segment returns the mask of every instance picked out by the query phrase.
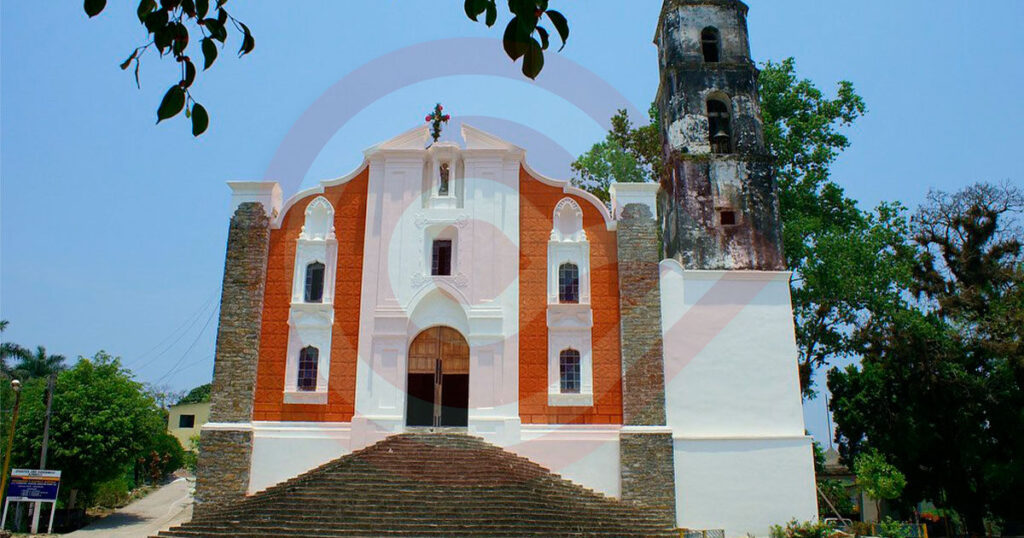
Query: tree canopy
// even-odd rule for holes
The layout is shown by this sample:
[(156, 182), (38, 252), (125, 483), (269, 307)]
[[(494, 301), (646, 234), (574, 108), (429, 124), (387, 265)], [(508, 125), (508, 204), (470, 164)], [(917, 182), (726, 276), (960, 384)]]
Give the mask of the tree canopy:
[(860, 364), (830, 371), (828, 381), (841, 451), (848, 462), (867, 450), (877, 450), (907, 476), (906, 500), (928, 500), (961, 513), (971, 532), (984, 532), (983, 519), (988, 516), (1019, 520), (1024, 508), (1019, 492), (1024, 488), (1024, 368), (1021, 341), (1024, 331), (1024, 262), (1021, 231), (1014, 223), (1024, 209), (1020, 190), (1003, 185), (977, 184), (955, 194), (934, 192), (913, 218), (912, 235), (916, 252), (910, 284), (894, 297), (888, 308), (874, 310), (850, 336), (861, 358)]
[[(74, 367), (59, 373), (53, 397), (49, 445), (48, 468), (63, 470), (62, 481), (67, 488), (82, 491), (88, 497), (98, 484), (122, 475), (158, 448), (165, 451), (173, 451), (173, 447), (166, 447), (162, 437), (166, 435), (164, 416), (153, 400), (142, 391), (142, 387), (121, 364), (120, 360), (101, 351), (91, 358), (81, 357)], [(37, 378), (24, 383), (21, 412), (16, 431), (13, 458), (15, 466), (35, 468), (39, 461), (45, 412), (46, 379)], [(160, 461), (167, 461), (165, 454), (159, 454)], [(179, 452), (177, 463), (181, 464)]]

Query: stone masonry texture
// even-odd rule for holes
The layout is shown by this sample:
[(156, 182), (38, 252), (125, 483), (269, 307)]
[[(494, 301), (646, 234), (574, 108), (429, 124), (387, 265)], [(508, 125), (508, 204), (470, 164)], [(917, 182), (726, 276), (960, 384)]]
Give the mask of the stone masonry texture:
[(252, 431), (230, 431), (202, 430), (200, 436), (201, 452), (196, 471), (197, 481), (195, 497), (194, 516), (232, 501), (241, 499), (248, 490), (252, 447)]
[(617, 228), (617, 237), (622, 353), (621, 361), (623, 393), (623, 425), (666, 425), (660, 292), (659, 247), (656, 222), (649, 208), (642, 204), (629, 204), (624, 209)]
[(673, 440), (670, 433), (621, 433), (620, 438), (620, 456), (622, 499), (658, 511), (675, 521), (675, 494), (673, 448)]
[[(259, 343), (269, 244), (269, 220), (260, 202), (241, 203), (230, 222), (216, 348), (210, 422), (248, 424), (251, 420), (259, 350)], [(251, 431), (207, 431), (201, 433), (200, 452), (197, 471), (196, 505), (204, 503), (218, 504), (246, 494), (252, 446)]]
[[(751, 60), (746, 18), (747, 7), (737, 0), (671, 0), (664, 3), (655, 40), (659, 47), (660, 84), (656, 100), (661, 120), (666, 168), (661, 179), (664, 196), (660, 199), (665, 255), (677, 259), (687, 270), (785, 270), (774, 163), (766, 148), (758, 88), (758, 70)], [(731, 151), (725, 154), (711, 154), (707, 103), (712, 99), (724, 104), (729, 112)], [(720, 36), (720, 59), (716, 62), (704, 62), (701, 39), (702, 29), (716, 28)], [(723, 224), (721, 215), (724, 210), (735, 214), (735, 224)]]

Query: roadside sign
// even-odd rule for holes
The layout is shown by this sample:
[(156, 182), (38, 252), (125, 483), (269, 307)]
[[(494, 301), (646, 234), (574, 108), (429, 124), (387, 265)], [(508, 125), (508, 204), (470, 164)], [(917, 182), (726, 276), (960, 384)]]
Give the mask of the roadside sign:
[(7, 495), (9, 501), (35, 501), (52, 502), (56, 501), (62, 471), (25, 469), (14, 469), (8, 487)]
[[(0, 517), (0, 530), (5, 527), (10, 502), (32, 502), (37, 503), (46, 502), (53, 503), (51, 507), (48, 533), (52, 533), (54, 517), (60, 481), (61, 471), (51, 470), (21, 469), (13, 469), (11, 473), (11, 479), (8, 486), (6, 499), (3, 506), (3, 513)], [(40, 505), (36, 504), (37, 510)]]

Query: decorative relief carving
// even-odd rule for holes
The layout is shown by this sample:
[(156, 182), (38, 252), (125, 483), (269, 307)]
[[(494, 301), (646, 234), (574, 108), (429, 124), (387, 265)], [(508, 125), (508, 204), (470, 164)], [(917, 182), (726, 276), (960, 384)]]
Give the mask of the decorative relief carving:
[(422, 229), (432, 225), (441, 224), (452, 225), (462, 230), (468, 223), (470, 217), (466, 214), (460, 214), (453, 220), (449, 218), (434, 218), (428, 217), (422, 213), (416, 213), (414, 222), (417, 227)]

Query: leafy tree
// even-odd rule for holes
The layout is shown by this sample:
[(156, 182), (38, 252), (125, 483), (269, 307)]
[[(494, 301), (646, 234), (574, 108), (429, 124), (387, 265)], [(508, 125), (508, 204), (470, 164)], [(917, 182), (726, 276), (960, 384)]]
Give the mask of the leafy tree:
[[(864, 313), (886, 306), (909, 277), (912, 250), (905, 239), (909, 231), (904, 208), (897, 204), (882, 205), (873, 212), (862, 211), (830, 177), (830, 167), (840, 152), (849, 146), (849, 141), (841, 132), (865, 112), (865, 104), (849, 82), (840, 82), (834, 99), (826, 97), (811, 81), (797, 78), (793, 58), (779, 63), (768, 62), (762, 66), (759, 82), (766, 146), (776, 161), (785, 256), (793, 275), (791, 283), (800, 355), (802, 387), (806, 396), (813, 396), (812, 372), (833, 357), (853, 353), (849, 333)], [(660, 128), (655, 106), (651, 107), (649, 125), (634, 127), (624, 110), (612, 118), (612, 129), (605, 139), (575, 161), (573, 183), (607, 201), (610, 181), (654, 181), (662, 175)]]
[(48, 354), (44, 346), (37, 346), (35, 353), (28, 352), (22, 355), (20, 362), (14, 367), (14, 376), (23, 381), (36, 378), (46, 378), (52, 374), (60, 372), (66, 369), (64, 362), (67, 359), (62, 355), (56, 354), (54, 355)]
[(840, 450), (848, 461), (871, 446), (906, 473), (908, 500), (929, 500), (958, 512), (971, 532), (983, 532), (986, 514), (1018, 521), (1024, 509), (1019, 493), (1024, 487), (1024, 390), (1021, 372), (1021, 318), (1024, 307), (1021, 290), (1024, 286), (1021, 232), (1014, 224), (1024, 208), (1020, 191), (1009, 186), (975, 185), (955, 194), (933, 193), (914, 219), (914, 240), (919, 250), (911, 282), (902, 299), (888, 310), (875, 311), (852, 335), (862, 357), (860, 366), (830, 371), (829, 382)]
[[(10, 368), (7, 362), (8, 359), (23, 359), (29, 355), (27, 350), (16, 344), (9, 342), (2, 342), (0, 345), (0, 373), (11, 374)], [(10, 323), (6, 320), (0, 320), (0, 334), (4, 331)]]
[[(59, 373), (53, 397), (49, 446), (48, 467), (62, 470), (63, 490), (74, 496), (80, 491), (89, 499), (96, 485), (122, 475), (151, 444), (151, 440), (165, 429), (164, 421), (153, 400), (144, 394), (140, 385), (121, 364), (120, 360), (101, 351), (92, 358), (81, 357), (75, 366)], [(16, 466), (34, 467), (38, 464), (45, 416), (45, 379), (37, 378), (24, 383), (21, 414), (17, 427), (13, 457)]]
[[(198, 46), (203, 59), (203, 71), (208, 70), (218, 58), (219, 52), (225, 45), (232, 27), (241, 35), (239, 58), (254, 51), (255, 39), (248, 26), (228, 13), (225, 8), (226, 0), (202, 0), (140, 0), (135, 12), (147, 36), (147, 42), (135, 48), (120, 66), (123, 71), (133, 66), (137, 86), (142, 57), (151, 47), (156, 49), (160, 58), (167, 56), (180, 64), (180, 79), (167, 90), (157, 110), (157, 123), (175, 116), (184, 110), (186, 117), (191, 118), (193, 136), (199, 136), (207, 130), (209, 123), (209, 111), (194, 99), (191, 91), (198, 69), (189, 54)], [(512, 61), (522, 60), (522, 73), (534, 80), (544, 67), (544, 52), (550, 46), (550, 31), (540, 24), (545, 17), (559, 37), (563, 48), (569, 36), (568, 20), (561, 12), (547, 8), (549, 0), (508, 0), (508, 9), (512, 16), (503, 33), (503, 48)], [(490, 28), (496, 23), (498, 12), (497, 0), (464, 0), (464, 11), (473, 22), (484, 14), (484, 23)], [(107, 0), (84, 0), (83, 10), (90, 18), (98, 15), (106, 8)]]
[(179, 405), (184, 404), (209, 402), (210, 398), (212, 383), (208, 383), (194, 388), (190, 391), (181, 399), (176, 403)]
[(880, 513), (880, 501), (896, 499), (901, 495), (906, 484), (906, 478), (896, 467), (886, 461), (885, 456), (874, 450), (859, 453), (854, 463), (854, 472), (856, 476), (856, 483), (861, 490), (871, 498), (875, 500), (876, 510)]

